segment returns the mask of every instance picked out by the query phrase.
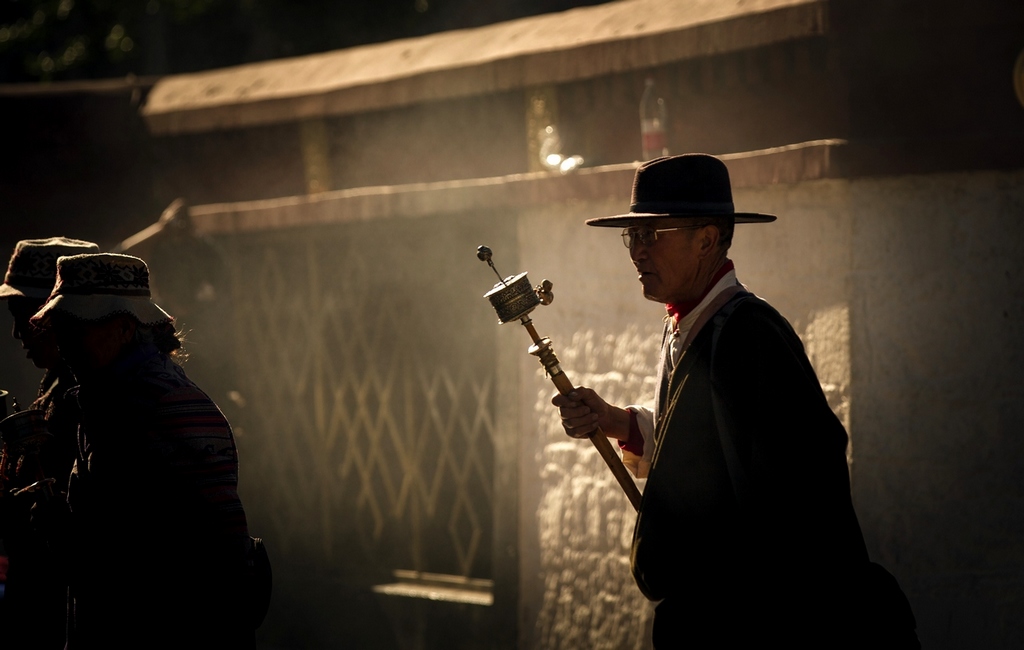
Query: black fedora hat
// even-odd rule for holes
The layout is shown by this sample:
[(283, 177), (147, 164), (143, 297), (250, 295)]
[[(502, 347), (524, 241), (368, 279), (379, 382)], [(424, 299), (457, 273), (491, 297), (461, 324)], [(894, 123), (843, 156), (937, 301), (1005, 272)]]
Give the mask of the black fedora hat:
[(629, 213), (616, 216), (593, 218), (586, 221), (587, 225), (605, 227), (625, 227), (653, 218), (696, 218), (720, 216), (733, 216), (736, 223), (774, 222), (776, 217), (766, 213), (735, 213), (728, 170), (722, 161), (708, 154), (684, 154), (658, 158), (644, 163), (636, 170)]

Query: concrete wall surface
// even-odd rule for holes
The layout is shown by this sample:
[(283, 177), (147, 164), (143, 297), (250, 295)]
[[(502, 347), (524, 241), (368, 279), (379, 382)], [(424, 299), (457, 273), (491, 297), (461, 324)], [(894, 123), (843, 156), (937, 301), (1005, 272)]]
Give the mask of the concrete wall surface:
[[(816, 181), (736, 190), (736, 208), (778, 214), (777, 223), (738, 226), (732, 253), (740, 280), (786, 315), (801, 336), (831, 405), (849, 430), (854, 497), (871, 556), (897, 576), (915, 608), (921, 640), (927, 648), (1017, 648), (1024, 640), (1022, 570), (1024, 566), (1024, 474), (1019, 471), (1022, 444), (1014, 434), (1024, 425), (1021, 372), (1024, 299), (1018, 283), (1024, 267), (1024, 171)], [(550, 400), (555, 389), (524, 350), (518, 363), (523, 434), (520, 473), (520, 646), (531, 648), (649, 648), (653, 607), (637, 591), (627, 564), (635, 515), (590, 444), (565, 438)], [(555, 283), (556, 302), (532, 315), (539, 333), (549, 336), (570, 380), (597, 389), (610, 401), (621, 405), (652, 400), (663, 310), (644, 300), (617, 230), (585, 227), (584, 218), (624, 212), (627, 196), (619, 203), (577, 203), (525, 213), (519, 219), (520, 264), (535, 285), (547, 277)]]
[(902, 177), (851, 183), (852, 242), (851, 295), (854, 467), (854, 494), (870, 550), (900, 578), (914, 605), (923, 641), (928, 648), (1020, 648), (1024, 637), (1024, 481), (1021, 431), (1024, 426), (1024, 292), (1020, 284), (1024, 269), (1024, 172)]

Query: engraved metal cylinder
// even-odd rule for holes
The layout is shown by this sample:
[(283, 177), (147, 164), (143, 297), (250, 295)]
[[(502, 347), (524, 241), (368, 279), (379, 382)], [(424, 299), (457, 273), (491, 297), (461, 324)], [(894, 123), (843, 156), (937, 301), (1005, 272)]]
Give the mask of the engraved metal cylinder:
[(26, 454), (37, 453), (42, 444), (52, 437), (48, 430), (43, 411), (34, 409), (28, 409), (8, 416), (0, 422), (0, 436), (9, 453)]
[(520, 319), (528, 314), (541, 303), (525, 272), (504, 280), (504, 283), (498, 283), (484, 297), (489, 299), (497, 314), (500, 324)]

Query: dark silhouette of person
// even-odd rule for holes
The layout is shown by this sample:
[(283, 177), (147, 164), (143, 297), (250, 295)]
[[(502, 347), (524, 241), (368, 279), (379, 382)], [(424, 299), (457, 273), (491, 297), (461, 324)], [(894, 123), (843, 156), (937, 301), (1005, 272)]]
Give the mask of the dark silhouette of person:
[(171, 648), (190, 647), (248, 648), (254, 646), (254, 628), (249, 609), (251, 544), (244, 510), (237, 493), (238, 458), (231, 427), (214, 402), (190, 380), (175, 359), (181, 349), (172, 317), (150, 299), (148, 267), (141, 259), (127, 255), (95, 254), (59, 258), (56, 284), (50, 298), (32, 320), (39, 327), (52, 329), (59, 351), (79, 382), (76, 393), (81, 412), (76, 462), (70, 479), (65, 543), (70, 561), (68, 648), (121, 647)]
[[(42, 411), (50, 438), (38, 447), (19, 449), (15, 439), (4, 445), (4, 458), (0, 468), (0, 531), (9, 560), (9, 571), (4, 598), (5, 622), (1, 634), (4, 648), (60, 649), (64, 647), (67, 585), (59, 560), (31, 524), (31, 507), (52, 490), (54, 498), (64, 500), (75, 455), (78, 418), (76, 403), (66, 397), (66, 391), (75, 385), (74, 377), (60, 356), (52, 333), (33, 326), (29, 320), (45, 302), (55, 284), (57, 260), (59, 256), (100, 252), (95, 243), (62, 237), (22, 240), (16, 245), (0, 290), (0, 299), (5, 300), (13, 318), (13, 337), (20, 341), (28, 359), (44, 373), (36, 398), (28, 408)], [(53, 479), (52, 487), (36, 490), (29, 486), (42, 478)]]

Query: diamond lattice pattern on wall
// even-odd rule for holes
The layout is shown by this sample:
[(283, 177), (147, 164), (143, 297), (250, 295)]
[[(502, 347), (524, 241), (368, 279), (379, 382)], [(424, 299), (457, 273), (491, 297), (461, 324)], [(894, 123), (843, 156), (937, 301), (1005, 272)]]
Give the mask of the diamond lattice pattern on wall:
[[(492, 520), (493, 428), (493, 345), (482, 348), (470, 330), (479, 329), (484, 339), (495, 326), (471, 291), (465, 297), (443, 280), (445, 274), (415, 229), (383, 238), (368, 224), (333, 229), (235, 238), (226, 248), (234, 279), (236, 348), (239, 374), (246, 403), (245, 434), (239, 441), (244, 471), (260, 497), (246, 509), (271, 529), (276, 545), (286, 556), (341, 571), (385, 572), (399, 568), (482, 577), (489, 575)], [(459, 313), (462, 302), (468, 315), (480, 310), (480, 319), (460, 322), (455, 337), (438, 330), (447, 311)]]

